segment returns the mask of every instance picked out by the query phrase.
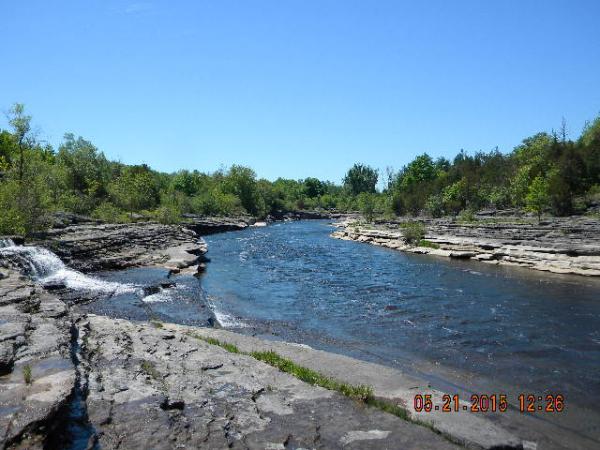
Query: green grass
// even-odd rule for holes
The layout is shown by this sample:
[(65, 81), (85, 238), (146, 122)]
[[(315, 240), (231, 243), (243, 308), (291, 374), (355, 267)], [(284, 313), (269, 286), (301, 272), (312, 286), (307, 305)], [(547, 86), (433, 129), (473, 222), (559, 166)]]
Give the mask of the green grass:
[(421, 239), (419, 242), (418, 246), (423, 247), (435, 249), (439, 249), (441, 247), (437, 244), (424, 239)]
[(202, 336), (197, 334), (192, 334), (193, 337), (208, 343), (209, 344), (218, 346), (223, 348), (229, 352), (237, 354), (243, 353), (233, 344), (227, 343), (214, 338)]
[(160, 329), (164, 328), (163, 322), (158, 319), (152, 319), (151, 321), (150, 319), (150, 324), (154, 327)]
[(279, 355), (273, 351), (257, 351), (249, 354), (254, 358), (277, 368), (282, 371), (290, 374), (303, 381), (312, 385), (316, 385), (327, 389), (337, 391), (348, 397), (363, 401), (373, 397), (373, 390), (370, 386), (360, 385), (353, 385), (347, 384), (326, 376), (308, 368), (298, 365), (292, 361)]
[(162, 378), (160, 373), (156, 368), (153, 363), (147, 360), (143, 360), (141, 363), (141, 370), (152, 378), (158, 381), (162, 381), (161, 378)]
[(32, 370), (30, 365), (28, 364), (26, 364), (23, 368), (23, 377), (26, 384), (31, 384), (33, 380), (32, 375)]
[(406, 409), (400, 406), (375, 398), (372, 387), (365, 385), (354, 385), (340, 381), (303, 366), (301, 366), (271, 350), (267, 351), (258, 351), (247, 353), (240, 351), (238, 347), (233, 344), (227, 343), (211, 337), (207, 337), (196, 334), (189, 334), (193, 337), (203, 341), (209, 344), (219, 346), (229, 352), (249, 356), (274, 367), (299, 379), (309, 384), (319, 386), (331, 390), (337, 391), (345, 396), (364, 403), (369, 406), (374, 407), (394, 415), (402, 419), (416, 423), (420, 423), (411, 419)]

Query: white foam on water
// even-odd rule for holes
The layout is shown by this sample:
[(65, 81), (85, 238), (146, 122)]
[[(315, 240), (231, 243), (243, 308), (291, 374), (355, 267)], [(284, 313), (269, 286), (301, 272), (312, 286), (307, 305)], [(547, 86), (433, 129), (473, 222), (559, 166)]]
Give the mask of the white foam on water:
[(212, 297), (207, 297), (207, 302), (215, 317), (218, 323), (224, 328), (244, 328), (248, 327), (248, 325), (231, 315), (221, 311), (216, 307)]
[(172, 301), (172, 298), (169, 292), (169, 289), (160, 288), (159, 292), (149, 295), (143, 298), (142, 301), (145, 303), (161, 303), (168, 302)]
[(10, 247), (15, 245), (12, 239), (6, 238), (2, 238), (4, 239), (0, 239), (0, 248), (6, 247)]
[(116, 294), (133, 293), (138, 292), (139, 288), (132, 284), (125, 284), (114, 282), (110, 282), (91, 277), (72, 269), (68, 268), (55, 254), (48, 250), (43, 248), (31, 246), (20, 246), (10, 245), (8, 246), (0, 247), (0, 256), (7, 256), (16, 258), (28, 270), (30, 275), (37, 281), (43, 284), (58, 283), (64, 284), (67, 288), (75, 290), (83, 290), (96, 292)]

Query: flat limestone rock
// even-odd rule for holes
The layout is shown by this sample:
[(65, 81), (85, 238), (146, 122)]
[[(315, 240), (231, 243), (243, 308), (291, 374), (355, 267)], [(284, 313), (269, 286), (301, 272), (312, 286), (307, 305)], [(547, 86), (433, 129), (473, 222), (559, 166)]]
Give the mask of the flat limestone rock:
[(0, 339), (0, 442), (3, 448), (9, 447), (34, 449), (43, 447), (45, 438), (57, 424), (56, 417), (66, 404), (75, 384), (75, 368), (70, 356), (71, 322), (65, 315), (66, 307), (61, 301), (49, 295), (15, 272), (10, 271), (0, 284)]
[(401, 221), (382, 224), (359, 225), (355, 222), (346, 221), (338, 224), (338, 229), (330, 235), (335, 238), (373, 244), (407, 252), (467, 259), (502, 265), (517, 266), (560, 274), (573, 274), (587, 276), (600, 276), (600, 221), (585, 217), (576, 218), (555, 218), (550, 222), (539, 224), (515, 221), (511, 222), (462, 224), (446, 219), (422, 219), (427, 231), (425, 239), (438, 248), (410, 246), (405, 243), (402, 233)]
[(157, 265), (179, 267), (187, 267), (197, 263), (198, 258), (207, 251), (206, 243), (192, 230), (180, 225), (167, 225), (149, 222), (126, 224), (92, 224), (74, 225), (57, 229), (52, 229), (31, 244), (47, 247), (60, 257), (71, 268), (85, 272)]
[(87, 408), (90, 421), (96, 431), (99, 443), (103, 449), (126, 448), (170, 449), (175, 448), (228, 448), (261, 449), (305, 448), (442, 449), (456, 448), (452, 443), (427, 428), (407, 422), (392, 415), (356, 402), (337, 393), (307, 384), (249, 356), (231, 353), (194, 337), (192, 328), (168, 324), (161, 328), (98, 316), (87, 316), (79, 321), (82, 354), (87, 362), (86, 378), (88, 382)]

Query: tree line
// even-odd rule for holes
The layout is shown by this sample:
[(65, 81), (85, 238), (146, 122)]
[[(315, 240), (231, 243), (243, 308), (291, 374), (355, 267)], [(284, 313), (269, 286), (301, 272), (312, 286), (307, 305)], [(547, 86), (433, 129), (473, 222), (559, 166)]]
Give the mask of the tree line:
[(360, 210), (369, 220), (376, 215), (413, 215), (426, 214), (435, 217), (486, 208), (527, 208), (540, 214), (547, 210), (557, 215), (572, 214), (600, 195), (600, 117), (587, 125), (577, 140), (568, 140), (565, 133), (540, 133), (526, 139), (508, 155), (497, 150), (470, 155), (462, 151), (451, 161), (422, 154), (398, 171), (387, 169), (384, 188), (378, 192), (376, 188), (381, 175), (375, 168), (356, 163), (339, 184), (310, 177), (302, 180), (280, 178), (274, 181), (259, 179), (251, 168), (236, 165), (210, 173), (186, 170), (170, 173), (156, 171), (145, 165), (128, 165), (110, 160), (88, 140), (68, 133), (57, 149), (37, 138), (31, 127), (31, 119), (22, 104), (14, 104), (8, 114), (9, 129), (0, 130), (0, 234), (28, 234), (48, 228), (53, 211), (65, 211), (86, 215), (109, 222), (121, 222), (147, 219), (176, 224), (186, 214), (233, 216), (247, 214), (260, 218), (295, 210), (320, 209), (344, 212)]

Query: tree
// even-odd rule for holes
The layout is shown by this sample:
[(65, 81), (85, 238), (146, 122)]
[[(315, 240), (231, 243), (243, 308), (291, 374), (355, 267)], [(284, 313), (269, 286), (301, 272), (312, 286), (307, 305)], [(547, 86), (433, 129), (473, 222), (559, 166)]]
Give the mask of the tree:
[(538, 219), (538, 224), (541, 220), (541, 214), (548, 205), (550, 200), (548, 192), (549, 187), (548, 182), (543, 176), (537, 176), (532, 182), (529, 188), (526, 200), (527, 209), (537, 213)]
[(372, 222), (374, 217), (375, 209), (375, 203), (374, 194), (366, 192), (362, 192), (357, 197), (358, 201), (358, 205), (360, 210), (367, 222)]
[(374, 193), (376, 192), (376, 186), (378, 178), (378, 174), (377, 171), (369, 166), (357, 163), (349, 170), (343, 180), (344, 187), (349, 190), (352, 195), (357, 195), (363, 192)]
[(21, 183), (23, 181), (24, 173), (24, 163), (26, 147), (31, 144), (33, 139), (30, 134), (31, 126), (31, 116), (23, 114), (25, 109), (24, 104), (15, 103), (9, 111), (9, 124), (13, 129), (13, 133), (15, 137), (19, 154), (19, 161), (18, 178)]
[(56, 156), (57, 165), (64, 169), (65, 183), (70, 190), (69, 194), (71, 199), (67, 204), (63, 205), (80, 213), (88, 213), (96, 207), (101, 201), (106, 199), (108, 195), (108, 186), (111, 176), (111, 169), (110, 164), (103, 153), (98, 150), (91, 142), (81, 137), (76, 138), (72, 133), (66, 133)]
[(399, 181), (402, 188), (408, 188), (419, 183), (431, 181), (435, 179), (437, 171), (433, 161), (428, 154), (424, 153), (423, 155), (418, 156), (410, 163), (405, 167), (399, 175)]
[(308, 198), (313, 198), (318, 197), (326, 193), (326, 187), (318, 178), (310, 177), (305, 179), (303, 183), (304, 185), (304, 192)]
[(111, 195), (119, 205), (130, 213), (130, 217), (133, 218), (133, 212), (146, 208), (156, 206), (158, 194), (155, 188), (155, 184), (149, 170), (146, 166), (131, 166), (125, 168), (123, 172), (111, 186)]
[(250, 168), (238, 165), (233, 165), (227, 173), (224, 184), (226, 193), (230, 193), (236, 195), (240, 200), (242, 205), (247, 212), (253, 215), (259, 215), (264, 214), (265, 210), (264, 199), (261, 203), (262, 198), (258, 194), (256, 178), (256, 173)]

